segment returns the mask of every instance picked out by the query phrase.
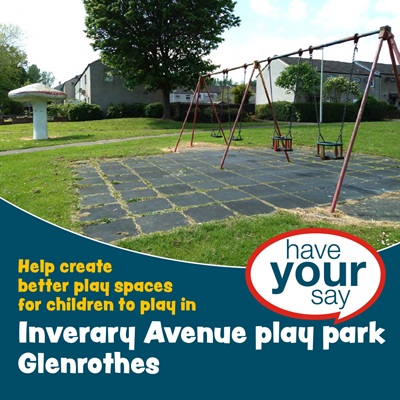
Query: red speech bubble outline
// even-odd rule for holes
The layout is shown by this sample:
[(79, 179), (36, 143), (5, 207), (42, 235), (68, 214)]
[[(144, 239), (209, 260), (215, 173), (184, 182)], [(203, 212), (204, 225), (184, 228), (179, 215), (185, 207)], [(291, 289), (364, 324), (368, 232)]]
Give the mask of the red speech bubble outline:
[[(327, 228), (305, 228), (303, 229), (289, 231), (271, 238), (258, 247), (253, 253), (247, 262), (245, 274), (248, 288), (257, 301), (270, 310), (282, 315), (293, 318), (309, 320), (314, 320), (335, 319), (335, 324), (348, 320), (360, 314), (370, 307), (379, 297), (384, 287), (386, 276), (386, 272), (384, 262), (379, 254), (370, 244), (355, 236), (345, 232)], [(304, 314), (292, 312), (278, 307), (269, 302), (263, 297), (258, 292), (254, 286), (251, 277), (251, 270), (255, 260), (263, 250), (275, 243), (288, 238), (306, 234), (324, 234), (338, 236), (351, 240), (359, 244), (368, 250), (374, 257), (379, 264), (381, 276), (379, 285), (375, 293), (365, 305), (353, 313), (348, 315), (340, 319), (340, 311), (329, 314)]]

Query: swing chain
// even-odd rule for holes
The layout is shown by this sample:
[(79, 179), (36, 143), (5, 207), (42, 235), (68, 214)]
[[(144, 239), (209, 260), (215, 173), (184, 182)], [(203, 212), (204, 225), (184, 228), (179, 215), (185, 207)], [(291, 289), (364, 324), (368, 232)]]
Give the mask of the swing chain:
[[(268, 59), (268, 75), (270, 86), (270, 91), (271, 109), (272, 115), (275, 115), (274, 103), (273, 94), (272, 78), (271, 65), (271, 61), (272, 60)], [(275, 125), (274, 126), (274, 136), (278, 136), (278, 134), (279, 134)]]
[(292, 137), (292, 129), (294, 114), (295, 109), (294, 104), (296, 100), (298, 89), (299, 80), (300, 72), (300, 66), (302, 62), (302, 58), (303, 50), (299, 48), (298, 55), (299, 55), (298, 60), (297, 66), (296, 79), (294, 88), (293, 93), (294, 91), (294, 96), (293, 101), (290, 106), (290, 114), (289, 127), (287, 137), (290, 138)]
[[(318, 141), (325, 141), (325, 140), (322, 135), (321, 130), (321, 126), (319, 113), (318, 108), (316, 90), (316, 86), (313, 81), (313, 96), (315, 111), (317, 125), (318, 131)], [(313, 51), (314, 50), (312, 46), (310, 46), (309, 49), (309, 60), (312, 68)]]
[(344, 108), (341, 125), (339, 136), (339, 141), (340, 139), (341, 141), (343, 132), (346, 115), (347, 107), (349, 101), (350, 95), (350, 86), (352, 82), (354, 69), (356, 53), (358, 52), (358, 40), (359, 38), (357, 33), (354, 37), (354, 47), (353, 52), (352, 61), (349, 79), (348, 85), (348, 89), (346, 94), (346, 98)]

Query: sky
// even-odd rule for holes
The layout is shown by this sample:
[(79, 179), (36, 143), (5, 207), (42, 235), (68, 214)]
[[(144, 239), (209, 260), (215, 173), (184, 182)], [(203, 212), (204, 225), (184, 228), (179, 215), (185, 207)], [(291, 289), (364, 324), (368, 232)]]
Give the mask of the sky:
[[(382, 2), (364, 0), (238, 0), (235, 9), (235, 14), (241, 18), (241, 25), (224, 32), (224, 41), (219, 48), (211, 53), (210, 58), (214, 63), (221, 66), (216, 70), (237, 67), (277, 55), (282, 55), (312, 46), (316, 46), (352, 36), (356, 33), (361, 34), (376, 31), (382, 26), (390, 25), (396, 41), (396, 33), (400, 31), (400, 11), (399, 0), (388, 0)], [(85, 12), (82, 0), (0, 0), (0, 23), (18, 25), (24, 33), (23, 46), (30, 64), (35, 64), (43, 71), (52, 72), (56, 79), (55, 84), (66, 81), (83, 72), (87, 65), (100, 57), (99, 53), (94, 52), (85, 33)], [(315, 51), (314, 58), (328, 60), (351, 61), (353, 46), (352, 42), (326, 48), (322, 51)], [(360, 61), (374, 61), (378, 43), (378, 35), (360, 39), (356, 59)], [(238, 83), (244, 79), (243, 69), (239, 69), (228, 76)], [(387, 46), (384, 45), (378, 62), (390, 63)]]

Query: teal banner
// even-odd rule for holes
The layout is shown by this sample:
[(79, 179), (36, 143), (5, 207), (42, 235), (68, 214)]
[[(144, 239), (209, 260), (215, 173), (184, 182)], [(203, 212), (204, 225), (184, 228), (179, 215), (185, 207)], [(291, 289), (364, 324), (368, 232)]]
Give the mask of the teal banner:
[(400, 244), (377, 252), (355, 237), (333, 230), (306, 230), (290, 232), (267, 241), (254, 252), (247, 265), (230, 267), (189, 263), (132, 252), (78, 235), (37, 218), (0, 199), (2, 258), (1, 300), (3, 307), (1, 330), (2, 356), (2, 394), (12, 399), (87, 399), (134, 398), (215, 399), (219, 398), (306, 399), (396, 399), (400, 392), (397, 363), (400, 358), (400, 319), (398, 315), (400, 286)]

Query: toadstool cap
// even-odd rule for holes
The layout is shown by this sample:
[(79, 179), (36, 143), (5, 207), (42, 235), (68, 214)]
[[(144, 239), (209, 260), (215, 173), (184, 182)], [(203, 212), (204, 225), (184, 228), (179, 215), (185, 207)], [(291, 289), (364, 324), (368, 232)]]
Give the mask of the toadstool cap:
[(10, 91), (8, 94), (9, 98), (15, 101), (27, 102), (31, 102), (37, 100), (49, 101), (52, 100), (64, 100), (67, 96), (67, 94), (61, 91), (52, 88), (45, 85), (41, 83), (37, 83), (29, 85)]

